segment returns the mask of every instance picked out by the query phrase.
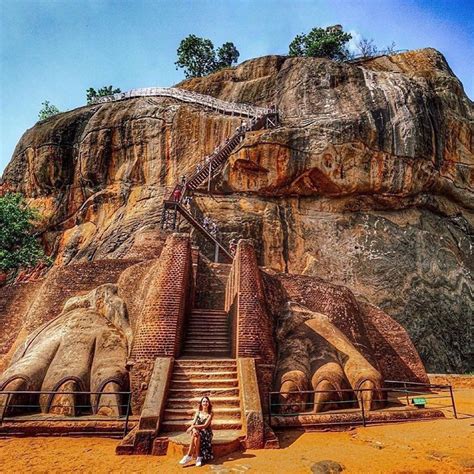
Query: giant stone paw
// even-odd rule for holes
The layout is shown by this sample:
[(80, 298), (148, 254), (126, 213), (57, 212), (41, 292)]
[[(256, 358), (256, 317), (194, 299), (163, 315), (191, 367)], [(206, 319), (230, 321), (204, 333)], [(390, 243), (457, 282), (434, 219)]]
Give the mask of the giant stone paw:
[[(69, 299), (59, 315), (33, 332), (23, 345), (15, 354), (9, 367), (0, 378), (0, 414), (24, 412), (26, 406), (33, 404), (39, 405), (42, 412), (74, 416), (91, 409), (95, 414), (114, 416), (118, 415), (123, 401), (117, 393), (128, 389), (128, 376), (125, 366), (131, 342), (131, 332), (125, 305), (117, 293), (117, 286), (110, 284), (104, 284), (86, 295)], [(37, 391), (52, 392), (38, 395), (22, 394), (1, 395), (1, 391)], [(89, 396), (82, 395), (77, 392), (100, 392)]]
[(281, 395), (279, 403), (281, 412), (296, 413), (305, 411), (309, 396), (305, 391), (315, 391), (314, 399), (310, 401), (315, 413), (335, 408), (344, 408), (344, 404), (350, 396), (350, 390), (355, 388), (358, 403), (368, 410), (372, 409), (376, 401), (381, 399), (382, 376), (378, 369), (361, 353), (343, 332), (336, 327), (326, 315), (312, 311), (299, 304), (289, 303), (286, 321), (280, 328), (278, 338), (282, 341), (278, 367), (278, 377)]

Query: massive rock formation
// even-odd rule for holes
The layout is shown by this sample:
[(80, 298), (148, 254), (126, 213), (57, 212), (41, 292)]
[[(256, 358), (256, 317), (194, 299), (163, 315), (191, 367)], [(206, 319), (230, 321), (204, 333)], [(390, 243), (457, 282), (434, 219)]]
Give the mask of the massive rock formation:
[[(223, 241), (238, 237), (251, 237), (257, 242), (260, 264), (278, 271), (316, 276), (348, 287), (368, 303), (379, 306), (407, 328), (429, 371), (468, 371), (470, 351), (469, 323), (472, 312), (472, 227), (473, 107), (441, 54), (429, 49), (352, 63), (337, 63), (322, 59), (271, 56), (248, 61), (238, 67), (181, 83), (180, 87), (232, 101), (262, 105), (277, 104), (281, 125), (275, 129), (249, 133), (230, 159), (211, 196), (197, 194), (193, 204), (217, 221)], [(126, 257), (138, 232), (158, 226), (162, 199), (182, 174), (194, 169), (198, 161), (234, 130), (241, 119), (168, 98), (144, 97), (80, 108), (42, 121), (23, 135), (2, 179), (14, 189), (23, 192), (44, 215), (42, 238), (58, 264)]]

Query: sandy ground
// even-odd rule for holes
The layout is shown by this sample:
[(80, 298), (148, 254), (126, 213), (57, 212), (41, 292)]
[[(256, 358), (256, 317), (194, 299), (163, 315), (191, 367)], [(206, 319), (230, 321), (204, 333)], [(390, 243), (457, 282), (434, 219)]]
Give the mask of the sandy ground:
[(415, 422), (359, 428), (343, 432), (316, 432), (306, 433), (291, 431), (280, 433), (281, 450), (245, 451), (216, 460), (213, 464), (197, 468), (193, 465), (184, 468), (177, 465), (177, 459), (173, 457), (131, 456), (116, 456), (114, 450), (118, 440), (98, 438), (0, 438), (0, 473), (69, 473), (73, 472), (101, 474), (106, 473), (147, 473), (158, 472), (171, 473), (212, 472), (216, 474), (233, 473), (311, 473), (313, 464), (325, 460), (331, 460), (343, 465), (346, 473), (429, 473), (474, 472), (474, 389), (457, 389), (455, 393), (459, 414), (459, 419), (451, 418), (433, 421)]

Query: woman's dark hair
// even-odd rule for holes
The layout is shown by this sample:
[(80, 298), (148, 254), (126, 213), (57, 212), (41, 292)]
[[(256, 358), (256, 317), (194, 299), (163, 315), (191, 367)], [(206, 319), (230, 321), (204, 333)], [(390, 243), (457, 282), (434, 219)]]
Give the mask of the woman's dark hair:
[(199, 411), (202, 411), (203, 409), (202, 403), (205, 398), (208, 402), (208, 413), (211, 414), (212, 412), (212, 404), (209, 398), (210, 397), (205, 396), (201, 398), (199, 405)]

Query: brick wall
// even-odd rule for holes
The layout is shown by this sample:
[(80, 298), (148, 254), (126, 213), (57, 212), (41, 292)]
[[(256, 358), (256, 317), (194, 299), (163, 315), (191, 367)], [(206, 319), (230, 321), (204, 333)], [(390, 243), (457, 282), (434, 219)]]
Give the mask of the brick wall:
[(180, 337), (183, 323), (187, 297), (190, 289), (191, 278), (191, 250), (189, 236), (180, 234), (173, 234), (167, 240), (160, 258), (150, 271), (154, 275), (155, 279), (148, 291), (137, 326), (137, 330), (131, 356), (131, 360), (153, 360), (157, 357), (177, 356), (179, 349)]
[(225, 307), (231, 318), (233, 327), (232, 334), (233, 353), (237, 357), (249, 357), (255, 359), (261, 402), (265, 412), (267, 408), (266, 395), (271, 388), (276, 359), (276, 352), (273, 334), (273, 319), (267, 308), (261, 271), (258, 267), (254, 248), (249, 240), (240, 240), (236, 252), (227, 282)]
[(138, 411), (144, 400), (154, 360), (158, 357), (175, 357), (179, 355), (186, 309), (191, 301), (193, 280), (192, 275), (192, 261), (190, 241), (189, 236), (184, 234), (172, 234), (168, 238), (159, 259), (152, 267), (149, 272), (149, 286), (136, 325), (136, 330), (130, 358), (133, 364), (131, 372), (131, 385), (133, 389), (133, 402), (134, 412)]

